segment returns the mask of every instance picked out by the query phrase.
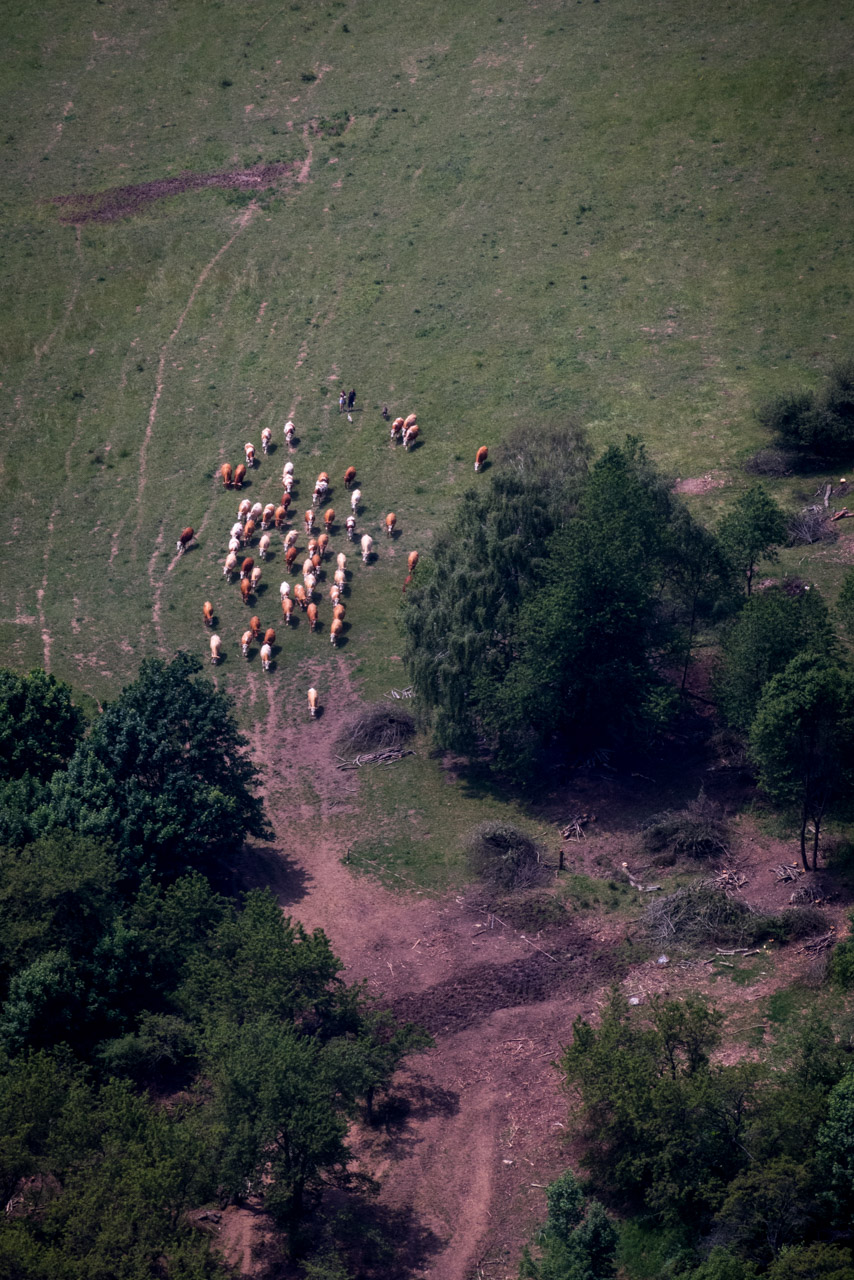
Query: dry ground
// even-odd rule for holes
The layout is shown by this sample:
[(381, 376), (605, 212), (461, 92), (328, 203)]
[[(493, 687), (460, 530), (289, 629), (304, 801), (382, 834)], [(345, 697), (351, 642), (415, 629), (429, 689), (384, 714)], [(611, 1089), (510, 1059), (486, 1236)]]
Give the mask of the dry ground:
[[(397, 1231), (395, 1270), (368, 1273), (456, 1280), (470, 1276), (515, 1278), (521, 1247), (544, 1214), (544, 1188), (569, 1161), (566, 1104), (555, 1063), (578, 1015), (595, 1016), (612, 982), (621, 982), (630, 996), (702, 990), (744, 1023), (746, 1008), (758, 1010), (767, 995), (807, 972), (811, 960), (793, 947), (772, 955), (750, 985), (737, 985), (705, 956), (660, 967), (652, 959), (631, 967), (618, 957), (617, 945), (627, 932), (637, 934), (644, 904), (639, 894), (637, 914), (572, 913), (534, 935), (491, 919), (476, 894), (439, 899), (396, 895), (348, 869), (341, 817), (359, 810), (359, 773), (335, 770), (334, 733), (357, 699), (340, 658), (324, 672), (326, 687), (335, 692), (319, 721), (287, 726), (277, 737), (272, 703), (269, 726), (259, 725), (255, 748), (267, 760), (268, 804), (278, 841), (274, 847), (248, 849), (234, 876), (240, 883), (272, 883), (286, 911), (328, 934), (350, 981), (359, 980), (402, 1018), (421, 1022), (434, 1037), (435, 1047), (411, 1057), (395, 1083), (394, 1102), (382, 1125), (350, 1135), (359, 1168), (379, 1180), (379, 1203), (371, 1210)], [(598, 878), (619, 877), (623, 860), (637, 867), (637, 846), (629, 823), (643, 790), (654, 795), (661, 782), (636, 775), (625, 781), (592, 779), (553, 800), (554, 817), (575, 807), (610, 815), (610, 830), (601, 818), (584, 841), (569, 847), (568, 871)], [(735, 822), (735, 864), (745, 875), (744, 898), (768, 911), (785, 908), (793, 886), (778, 883), (771, 867), (794, 860), (794, 845), (761, 836), (752, 819)], [(264, 1274), (265, 1218), (252, 1208), (228, 1210), (219, 1229), (225, 1255), (247, 1275)], [(709, 790), (738, 799), (737, 788), (711, 770)], [(827, 907), (840, 927), (849, 901), (840, 893)], [(658, 879), (683, 872), (676, 867), (655, 874)]]

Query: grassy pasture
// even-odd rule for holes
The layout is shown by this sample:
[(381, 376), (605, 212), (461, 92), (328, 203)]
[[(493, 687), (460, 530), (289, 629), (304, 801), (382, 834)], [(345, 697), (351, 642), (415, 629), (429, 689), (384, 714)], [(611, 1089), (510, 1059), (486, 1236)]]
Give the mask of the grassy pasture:
[[(471, 482), (475, 447), (496, 442), (509, 425), (581, 413), (599, 446), (638, 431), (662, 466), (683, 478), (717, 470), (730, 483), (697, 500), (710, 517), (726, 506), (761, 435), (751, 415), (756, 400), (793, 383), (815, 384), (834, 357), (852, 351), (852, 13), (829, 0), (715, 6), (688, 0), (562, 4), (279, 2), (66, 4), (9, 8), (0, 82), (5, 122), (1, 242), (6, 308), (0, 343), (3, 438), (0, 489), (7, 514), (0, 633), (6, 662), (24, 668), (43, 664), (98, 700), (113, 695), (147, 653), (207, 649), (200, 604), (213, 600), (227, 657), (216, 677), (235, 693), (247, 723), (268, 705), (245, 672), (237, 642), (249, 611), (277, 624), (281, 552), (263, 573), (267, 590), (247, 612), (219, 572), (238, 498), (216, 486), (214, 470), (269, 424), (278, 450), (255, 471), (247, 497), (278, 499), (286, 417), (298, 423), (296, 512), (302, 511), (321, 466), (339, 483), (329, 499), (343, 521), (348, 506), (339, 476), (356, 464), (378, 559), (369, 567), (353, 558), (345, 661), (368, 699), (404, 682), (394, 622), (409, 549), (428, 550), (433, 533)], [(252, 193), (207, 188), (141, 204), (130, 218), (64, 225), (53, 197), (281, 161), (305, 166), (305, 177)], [(277, 670), (268, 677), (285, 716), (329, 661), (327, 601), (319, 634), (281, 632)], [(423, 444), (410, 454), (390, 448), (378, 408), (386, 401), (394, 413), (418, 409)], [(832, 589), (848, 560), (840, 546), (791, 562)], [(174, 538), (186, 523), (199, 530), (199, 548), (174, 565)], [(340, 386), (359, 391), (352, 426), (336, 412)], [(398, 512), (400, 535), (391, 546), (379, 530), (386, 510)], [(779, 482), (782, 502), (809, 482)]]

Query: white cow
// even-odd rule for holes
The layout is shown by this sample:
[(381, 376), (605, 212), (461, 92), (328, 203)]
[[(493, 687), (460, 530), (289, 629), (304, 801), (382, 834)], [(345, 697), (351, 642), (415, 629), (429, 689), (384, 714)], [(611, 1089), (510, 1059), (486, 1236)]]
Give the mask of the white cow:
[(368, 563), (372, 551), (373, 543), (372, 537), (368, 534), (363, 534), (361, 541), (362, 558), (364, 563)]

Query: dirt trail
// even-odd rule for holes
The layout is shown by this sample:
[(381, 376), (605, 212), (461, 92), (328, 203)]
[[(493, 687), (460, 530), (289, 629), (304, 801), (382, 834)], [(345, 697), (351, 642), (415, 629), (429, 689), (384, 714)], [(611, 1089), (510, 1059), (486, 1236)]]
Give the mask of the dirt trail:
[(304, 677), (320, 690), (322, 715), (312, 722), (302, 690), (296, 691), (284, 714), (271, 695), (267, 713), (254, 730), (253, 755), (266, 761), (268, 811), (277, 836), (275, 849), (259, 850), (243, 864), (244, 882), (272, 883), (285, 910), (309, 928), (323, 927), (344, 964), (348, 981), (361, 980), (400, 1016), (428, 1026), (436, 1046), (412, 1058), (395, 1089), (399, 1118), (353, 1139), (362, 1166), (381, 1181), (380, 1203), (389, 1213), (408, 1215), (396, 1276), (425, 1275), (434, 1280), (462, 1280), (487, 1258), (493, 1260), (489, 1275), (515, 1277), (520, 1247), (544, 1211), (543, 1187), (566, 1163), (560, 1146), (565, 1109), (553, 1064), (578, 1012), (591, 1012), (599, 989), (615, 971), (606, 948), (593, 942), (569, 923), (549, 943), (550, 955), (510, 927), (486, 927), (486, 917), (461, 899), (402, 898), (347, 870), (345, 816), (358, 810), (359, 774), (335, 769), (334, 741), (345, 718), (359, 703), (342, 658), (316, 662)]

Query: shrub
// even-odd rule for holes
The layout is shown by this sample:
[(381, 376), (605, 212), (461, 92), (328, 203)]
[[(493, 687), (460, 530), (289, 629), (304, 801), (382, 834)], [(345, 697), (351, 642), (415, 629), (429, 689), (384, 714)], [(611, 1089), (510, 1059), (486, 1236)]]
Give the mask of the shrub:
[(546, 874), (541, 859), (543, 851), (539, 845), (515, 827), (509, 824), (486, 822), (477, 827), (471, 834), (467, 843), (467, 857), (472, 872), (487, 883), (497, 888), (508, 889), (526, 887), (540, 882)]
[(854, 937), (849, 937), (836, 945), (830, 956), (828, 967), (829, 978), (833, 984), (845, 990), (851, 990), (854, 986)]
[(411, 712), (395, 704), (381, 702), (367, 705), (345, 728), (337, 740), (339, 750), (358, 753), (362, 752), (400, 749), (416, 732), (416, 721)]
[(688, 947), (697, 947), (710, 944), (725, 947), (748, 947), (765, 940), (791, 941), (823, 932), (828, 928), (827, 917), (818, 908), (811, 906), (790, 909), (777, 914), (764, 914), (756, 911), (742, 900), (730, 897), (712, 883), (704, 881), (679, 890), (651, 904), (647, 912), (647, 929), (658, 942), (674, 941)]
[(705, 859), (727, 854), (730, 850), (727, 842), (728, 825), (718, 804), (707, 797), (702, 788), (698, 797), (683, 810), (673, 813), (665, 812), (650, 819), (642, 831), (641, 843), (645, 853), (658, 854), (666, 852), (698, 859)]
[(761, 406), (757, 412), (758, 420), (773, 433), (779, 445), (824, 458), (847, 457), (854, 449), (854, 360), (835, 365), (823, 386), (817, 393), (805, 390), (783, 394)]

